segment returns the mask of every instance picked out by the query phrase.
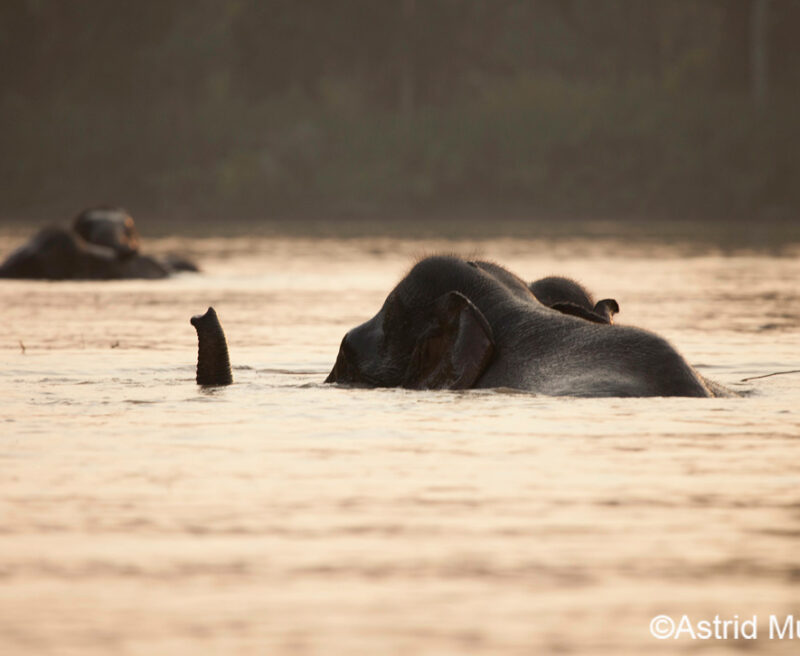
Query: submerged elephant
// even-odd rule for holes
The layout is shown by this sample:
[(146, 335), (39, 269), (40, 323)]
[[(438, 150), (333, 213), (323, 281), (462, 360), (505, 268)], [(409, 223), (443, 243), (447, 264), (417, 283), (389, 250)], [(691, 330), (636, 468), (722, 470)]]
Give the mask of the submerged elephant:
[(139, 254), (139, 237), (132, 219), (122, 208), (100, 207), (87, 210), (78, 215), (69, 230), (59, 227), (45, 227), (25, 244), (10, 254), (0, 267), (0, 278), (41, 279), (57, 280), (72, 279), (90, 279), (94, 280), (142, 278), (147, 279), (157, 279), (166, 277), (177, 271), (198, 271), (196, 265), (182, 257), (171, 255), (161, 258)]
[(562, 313), (580, 317), (592, 322), (611, 324), (615, 314), (619, 313), (619, 305), (615, 299), (603, 299), (595, 303), (590, 293), (582, 286), (574, 280), (559, 276), (550, 276), (530, 283), (529, 288), (536, 298), (545, 305)]
[(698, 374), (665, 339), (642, 329), (596, 322), (550, 308), (536, 298), (524, 281), (502, 267), (489, 262), (473, 262), (445, 256), (434, 256), (419, 261), (388, 296), (377, 316), (346, 333), (335, 364), (326, 382), (364, 385), (374, 387), (402, 387), (418, 389), (513, 388), (551, 395), (596, 396), (728, 396), (728, 391)]
[[(419, 261), (389, 295), (376, 316), (345, 334), (334, 366), (325, 382), (375, 387), (400, 387), (419, 389), (511, 388), (551, 395), (592, 396), (728, 396), (734, 394), (698, 374), (665, 339), (642, 329), (594, 322), (550, 308), (537, 299), (523, 280), (497, 264), (464, 260), (448, 256), (432, 256)], [(212, 309), (205, 316), (192, 319), (199, 336), (198, 379), (199, 384), (226, 384), (230, 381), (225, 340)]]

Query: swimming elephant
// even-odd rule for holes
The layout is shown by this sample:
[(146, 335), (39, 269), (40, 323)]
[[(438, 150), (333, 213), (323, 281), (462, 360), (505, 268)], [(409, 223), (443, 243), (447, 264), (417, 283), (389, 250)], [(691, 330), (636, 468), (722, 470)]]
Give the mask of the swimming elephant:
[(160, 258), (139, 254), (140, 240), (132, 219), (122, 208), (100, 207), (84, 211), (75, 218), (70, 229), (55, 227), (44, 228), (25, 244), (10, 254), (0, 267), (0, 278), (39, 279), (57, 280), (72, 279), (106, 280), (111, 279), (155, 279), (164, 278), (177, 271), (198, 271), (195, 264), (179, 256), (170, 255)]
[(619, 305), (615, 299), (603, 299), (595, 303), (591, 295), (582, 285), (571, 279), (559, 276), (550, 276), (530, 283), (529, 288), (536, 298), (545, 305), (566, 314), (580, 317), (592, 322), (611, 324), (615, 314), (619, 313)]
[(514, 388), (542, 394), (601, 397), (616, 396), (729, 396), (730, 391), (698, 374), (667, 341), (657, 335), (638, 328), (595, 322), (550, 308), (537, 299), (523, 280), (495, 263), (465, 260), (448, 256), (432, 256), (418, 262), (388, 296), (379, 312), (370, 320), (348, 332), (341, 343), (337, 359), (326, 381), (372, 387), (400, 387), (419, 389)]

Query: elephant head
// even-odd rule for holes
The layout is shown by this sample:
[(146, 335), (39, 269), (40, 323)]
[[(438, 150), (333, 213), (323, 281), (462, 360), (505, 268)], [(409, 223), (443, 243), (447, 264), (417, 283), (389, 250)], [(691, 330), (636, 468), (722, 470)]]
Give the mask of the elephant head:
[(140, 245), (140, 239), (132, 218), (124, 209), (113, 207), (102, 206), (85, 210), (73, 220), (73, 230), (87, 242), (112, 249), (121, 258), (126, 258), (138, 253)]
[(432, 299), (424, 295), (419, 299), (397, 289), (388, 297), (377, 316), (348, 332), (342, 341), (335, 365), (325, 382), (360, 384), (376, 387), (403, 387), (417, 389), (461, 389), (473, 387), (492, 357), (494, 346), (491, 327), (479, 309), (465, 296), (457, 291), (450, 291)]
[[(335, 364), (326, 381), (375, 387), (402, 387), (416, 389), (463, 389), (475, 386), (492, 362), (496, 351), (494, 328), (476, 301), (479, 296), (484, 302), (499, 292), (500, 298), (506, 292), (531, 296), (523, 281), (496, 265), (486, 262), (465, 262), (456, 258), (438, 256), (420, 260), (387, 297), (381, 309), (373, 318), (348, 332), (343, 338)], [(481, 280), (497, 282), (495, 289), (481, 284)]]
[(613, 323), (613, 316), (619, 312), (619, 305), (615, 299), (603, 299), (595, 303), (591, 295), (582, 285), (571, 279), (559, 276), (550, 276), (530, 283), (529, 288), (536, 298), (545, 305), (565, 314), (580, 317), (592, 322), (609, 324)]

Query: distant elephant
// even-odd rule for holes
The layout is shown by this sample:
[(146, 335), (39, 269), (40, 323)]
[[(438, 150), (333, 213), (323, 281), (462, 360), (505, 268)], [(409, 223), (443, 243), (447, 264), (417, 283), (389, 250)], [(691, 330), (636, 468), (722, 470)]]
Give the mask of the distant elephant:
[(542, 394), (603, 397), (616, 396), (729, 396), (733, 393), (699, 375), (664, 338), (642, 329), (594, 322), (549, 308), (537, 299), (523, 280), (500, 266), (489, 262), (470, 262), (448, 256), (433, 256), (419, 261), (389, 295), (376, 316), (345, 334), (335, 364), (326, 381), (372, 387), (399, 387), (422, 389), (515, 388)]
[(122, 208), (100, 207), (84, 211), (73, 221), (71, 230), (58, 227), (48, 227), (43, 229), (24, 245), (12, 252), (0, 267), (0, 278), (39, 279), (57, 280), (72, 279), (106, 280), (111, 279), (155, 279), (164, 278), (177, 271), (198, 271), (197, 265), (179, 256), (169, 255), (165, 259), (139, 254), (140, 240), (132, 219)]
[(594, 304), (591, 294), (581, 285), (572, 279), (558, 276), (550, 276), (530, 283), (529, 288), (536, 298), (545, 305), (566, 314), (580, 317), (593, 322), (611, 324), (615, 314), (619, 313), (619, 305), (615, 299), (603, 299)]

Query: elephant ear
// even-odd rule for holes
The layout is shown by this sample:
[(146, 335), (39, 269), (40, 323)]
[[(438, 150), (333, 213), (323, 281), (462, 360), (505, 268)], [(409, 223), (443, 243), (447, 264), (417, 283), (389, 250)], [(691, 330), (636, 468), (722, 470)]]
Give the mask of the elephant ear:
[(455, 290), (438, 298), (432, 305), (428, 326), (416, 343), (403, 382), (403, 387), (414, 389), (466, 389), (472, 387), (484, 371), (491, 359), (494, 349), (493, 334), (490, 326), (482, 313), (467, 297)]
[(613, 319), (614, 315), (620, 312), (619, 305), (615, 299), (602, 299), (595, 304), (594, 311), (595, 313), (606, 318), (608, 323), (613, 323)]

